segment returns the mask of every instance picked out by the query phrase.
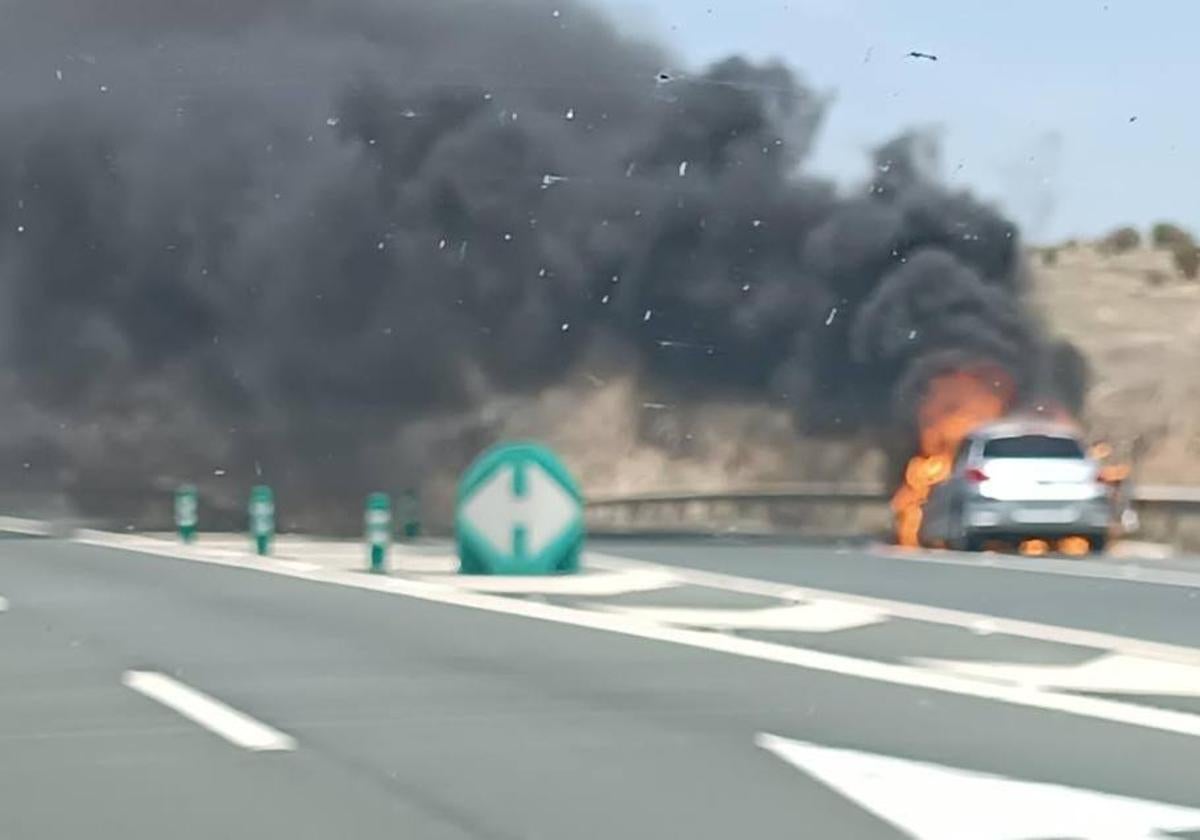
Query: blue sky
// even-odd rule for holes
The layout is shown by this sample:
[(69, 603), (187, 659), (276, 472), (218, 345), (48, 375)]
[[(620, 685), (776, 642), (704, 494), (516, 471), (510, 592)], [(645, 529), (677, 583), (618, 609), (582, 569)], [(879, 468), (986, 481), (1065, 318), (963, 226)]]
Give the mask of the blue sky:
[[(969, 187), (1015, 216), (1033, 242), (1099, 234), (1126, 222), (1144, 226), (1162, 218), (1200, 229), (1200, 105), (1195, 86), (1200, 77), (1200, 3), (1193, 0), (1009, 0), (1002, 2), (923, 0), (599, 0), (626, 30), (668, 43), (687, 62), (695, 65), (731, 52), (784, 59), (812, 85), (835, 96), (811, 167), (848, 183), (863, 176), (866, 150), (907, 126), (937, 127), (943, 139), (943, 174), (948, 182)], [(937, 54), (937, 63), (904, 57), (910, 49)]]

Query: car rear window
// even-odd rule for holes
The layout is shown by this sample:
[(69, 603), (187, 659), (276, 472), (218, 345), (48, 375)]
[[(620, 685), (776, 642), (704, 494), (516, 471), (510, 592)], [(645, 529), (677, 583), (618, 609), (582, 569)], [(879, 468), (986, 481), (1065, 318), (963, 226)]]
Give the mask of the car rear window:
[(1079, 442), (1071, 438), (1040, 435), (1023, 435), (1017, 436), (991, 439), (985, 443), (983, 454), (984, 458), (1084, 458), (1084, 452)]

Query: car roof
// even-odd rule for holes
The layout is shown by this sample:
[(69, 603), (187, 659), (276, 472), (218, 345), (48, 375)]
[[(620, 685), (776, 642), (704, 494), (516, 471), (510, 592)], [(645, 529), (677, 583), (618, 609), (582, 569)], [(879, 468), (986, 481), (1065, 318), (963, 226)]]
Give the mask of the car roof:
[(984, 440), (1029, 435), (1069, 438), (1079, 440), (1081, 436), (1079, 430), (1069, 423), (1033, 417), (1035, 418), (1007, 418), (986, 424), (975, 429), (970, 436), (974, 439)]

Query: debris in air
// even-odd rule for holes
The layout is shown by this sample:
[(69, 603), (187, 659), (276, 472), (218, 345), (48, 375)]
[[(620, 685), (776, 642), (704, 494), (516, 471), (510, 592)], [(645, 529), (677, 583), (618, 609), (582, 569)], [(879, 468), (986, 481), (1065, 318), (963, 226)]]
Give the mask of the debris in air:
[(679, 177), (685, 177), (687, 171), (688, 165), (688, 161), (683, 161), (679, 164), (678, 173)]
[(227, 473), (225, 469), (218, 468), (213, 470), (213, 475), (218, 477), (223, 476)]
[(652, 310), (648, 309), (644, 311), (643, 322), (648, 322), (650, 319), (652, 314)]
[(61, 69), (56, 69), (55, 71), (56, 79), (61, 82), (63, 79), (63, 73)]
[(1136, 120), (1138, 119), (1136, 115), (1129, 117), (1128, 122), (1131, 123), (1138, 121)]
[(569, 121), (574, 120), (575, 116), (575, 112), (573, 108), (568, 108), (565, 113), (564, 118)]
[(699, 343), (670, 339), (656, 339), (655, 344), (660, 347), (665, 348), (677, 348), (703, 350), (711, 354), (714, 348), (710, 345), (698, 344)]
[(554, 184), (568, 180), (565, 176), (555, 175), (547, 173), (542, 176), (541, 182), (541, 186), (544, 190)]
[(563, 322), (561, 325), (561, 332), (565, 332), (569, 330), (569, 322)]
[(642, 405), (645, 408), (653, 410), (664, 410), (668, 408), (666, 404), (654, 402), (643, 402)]
[(930, 53), (918, 51), (910, 51), (907, 55), (907, 57), (932, 61), (938, 61), (938, 56)]
[(835, 306), (831, 308), (825, 321), (825, 326), (830, 326), (833, 322), (836, 317), (839, 308)]
[(340, 119), (334, 116), (330, 116), (325, 120), (325, 124), (330, 127), (335, 127), (340, 124)]

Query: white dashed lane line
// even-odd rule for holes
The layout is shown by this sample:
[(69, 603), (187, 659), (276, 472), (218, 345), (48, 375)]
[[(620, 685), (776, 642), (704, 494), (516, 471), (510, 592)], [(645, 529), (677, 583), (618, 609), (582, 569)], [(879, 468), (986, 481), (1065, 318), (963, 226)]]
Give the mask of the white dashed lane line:
[(296, 749), (295, 739), (204, 693), (162, 673), (147, 671), (129, 670), (122, 675), (122, 683), (133, 690), (169, 708), (239, 747), (254, 751), (286, 751)]

